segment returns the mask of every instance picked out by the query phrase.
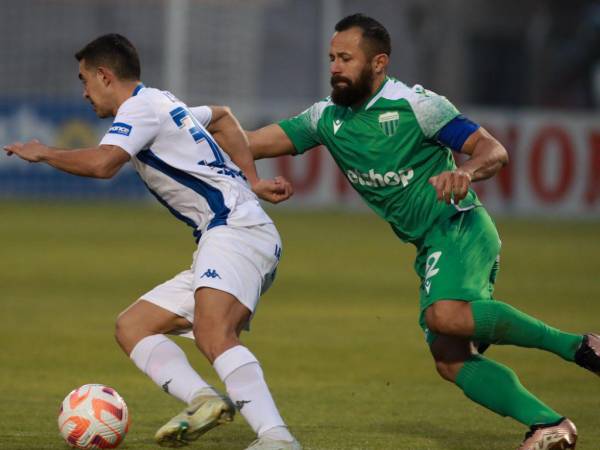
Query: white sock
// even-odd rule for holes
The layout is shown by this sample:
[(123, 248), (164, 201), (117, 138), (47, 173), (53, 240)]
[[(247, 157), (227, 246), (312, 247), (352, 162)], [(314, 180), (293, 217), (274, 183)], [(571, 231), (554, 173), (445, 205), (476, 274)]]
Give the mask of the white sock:
[(262, 433), (259, 437), (266, 437), (272, 440), (279, 441), (286, 441), (290, 442), (294, 440), (293, 436), (291, 434), (286, 426), (277, 426)]
[(185, 353), (172, 340), (161, 334), (156, 334), (144, 338), (138, 342), (131, 352), (130, 357), (139, 369), (145, 373), (159, 386), (166, 392), (188, 404), (189, 404), (201, 389), (211, 388), (197, 373), (190, 365)]
[(276, 428), (277, 440), (293, 441), (293, 439), (278, 411), (264, 378), (262, 370), (256, 358), (246, 347), (239, 345), (226, 351), (215, 359), (213, 366), (225, 385), (228, 394), (251, 427), (259, 437), (266, 435), (272, 438), (268, 432)]

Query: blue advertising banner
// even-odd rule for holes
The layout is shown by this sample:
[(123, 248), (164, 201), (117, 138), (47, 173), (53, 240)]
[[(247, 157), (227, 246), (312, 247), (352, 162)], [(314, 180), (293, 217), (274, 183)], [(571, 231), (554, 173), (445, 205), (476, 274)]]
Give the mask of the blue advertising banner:
[[(97, 145), (99, 141), (110, 125), (111, 121), (98, 119), (89, 104), (81, 99), (65, 100), (37, 99), (6, 99), (0, 99), (0, 146), (17, 141), (24, 142), (35, 138), (48, 145), (64, 148), (79, 148)], [(39, 199), (50, 198), (79, 199), (97, 198), (106, 199), (135, 199), (147, 196), (147, 191), (134, 170), (127, 164), (117, 176), (110, 180), (97, 180), (65, 174), (44, 164), (31, 164), (1, 152), (0, 159), (0, 198), (26, 197)]]

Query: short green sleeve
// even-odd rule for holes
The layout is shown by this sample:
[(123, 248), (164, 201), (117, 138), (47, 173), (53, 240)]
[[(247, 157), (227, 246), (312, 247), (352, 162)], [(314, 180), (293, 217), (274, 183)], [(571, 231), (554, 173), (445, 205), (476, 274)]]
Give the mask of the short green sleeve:
[(318, 124), (321, 118), (323, 111), (327, 105), (332, 104), (326, 100), (313, 104), (313, 105), (298, 115), (288, 119), (283, 120), (278, 123), (283, 130), (293, 143), (297, 153), (300, 154), (311, 148), (320, 145), (322, 142), (318, 134)]

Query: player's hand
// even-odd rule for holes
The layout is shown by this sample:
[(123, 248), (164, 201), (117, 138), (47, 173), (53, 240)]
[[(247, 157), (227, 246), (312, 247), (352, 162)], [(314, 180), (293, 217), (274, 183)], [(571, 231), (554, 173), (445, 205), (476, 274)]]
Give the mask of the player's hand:
[(260, 179), (252, 185), (253, 192), (260, 198), (275, 204), (289, 199), (293, 194), (293, 189), (291, 183), (281, 176), (278, 176), (273, 179)]
[(428, 181), (435, 189), (437, 193), (437, 199), (448, 204), (452, 203), (457, 204), (467, 195), (469, 187), (471, 184), (471, 175), (467, 172), (457, 168), (456, 170), (443, 172), (436, 176), (431, 177)]
[(24, 144), (20, 142), (18, 142), (4, 146), (3, 148), (6, 152), (9, 157), (13, 154), (18, 156), (22, 159), (26, 161), (33, 162), (38, 162), (42, 161), (43, 155), (48, 151), (48, 147), (42, 144), (37, 140), (34, 139)]

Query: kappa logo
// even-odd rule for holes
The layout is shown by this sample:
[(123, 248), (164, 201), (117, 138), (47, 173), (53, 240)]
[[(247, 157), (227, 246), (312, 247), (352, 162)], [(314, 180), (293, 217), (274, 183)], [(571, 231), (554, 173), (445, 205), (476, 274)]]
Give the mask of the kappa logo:
[(246, 404), (251, 403), (251, 401), (241, 400), (240, 401), (236, 401), (236, 406), (238, 410), (241, 410), (244, 406)]
[(440, 250), (429, 255), (426, 262), (426, 267), (425, 280), (423, 286), (428, 296), (429, 295), (431, 286), (431, 278), (437, 274), (440, 270), (436, 266), (442, 254)]
[(164, 392), (169, 393), (169, 385), (172, 381), (172, 379), (169, 379), (161, 386)]
[(343, 123), (344, 122), (336, 118), (333, 123), (333, 131), (334, 135), (336, 135), (340, 127), (341, 127)]
[(217, 278), (221, 279), (220, 275), (218, 274), (216, 270), (212, 269), (207, 269), (206, 272), (199, 278), (205, 278), (203, 277), (212, 278)]

